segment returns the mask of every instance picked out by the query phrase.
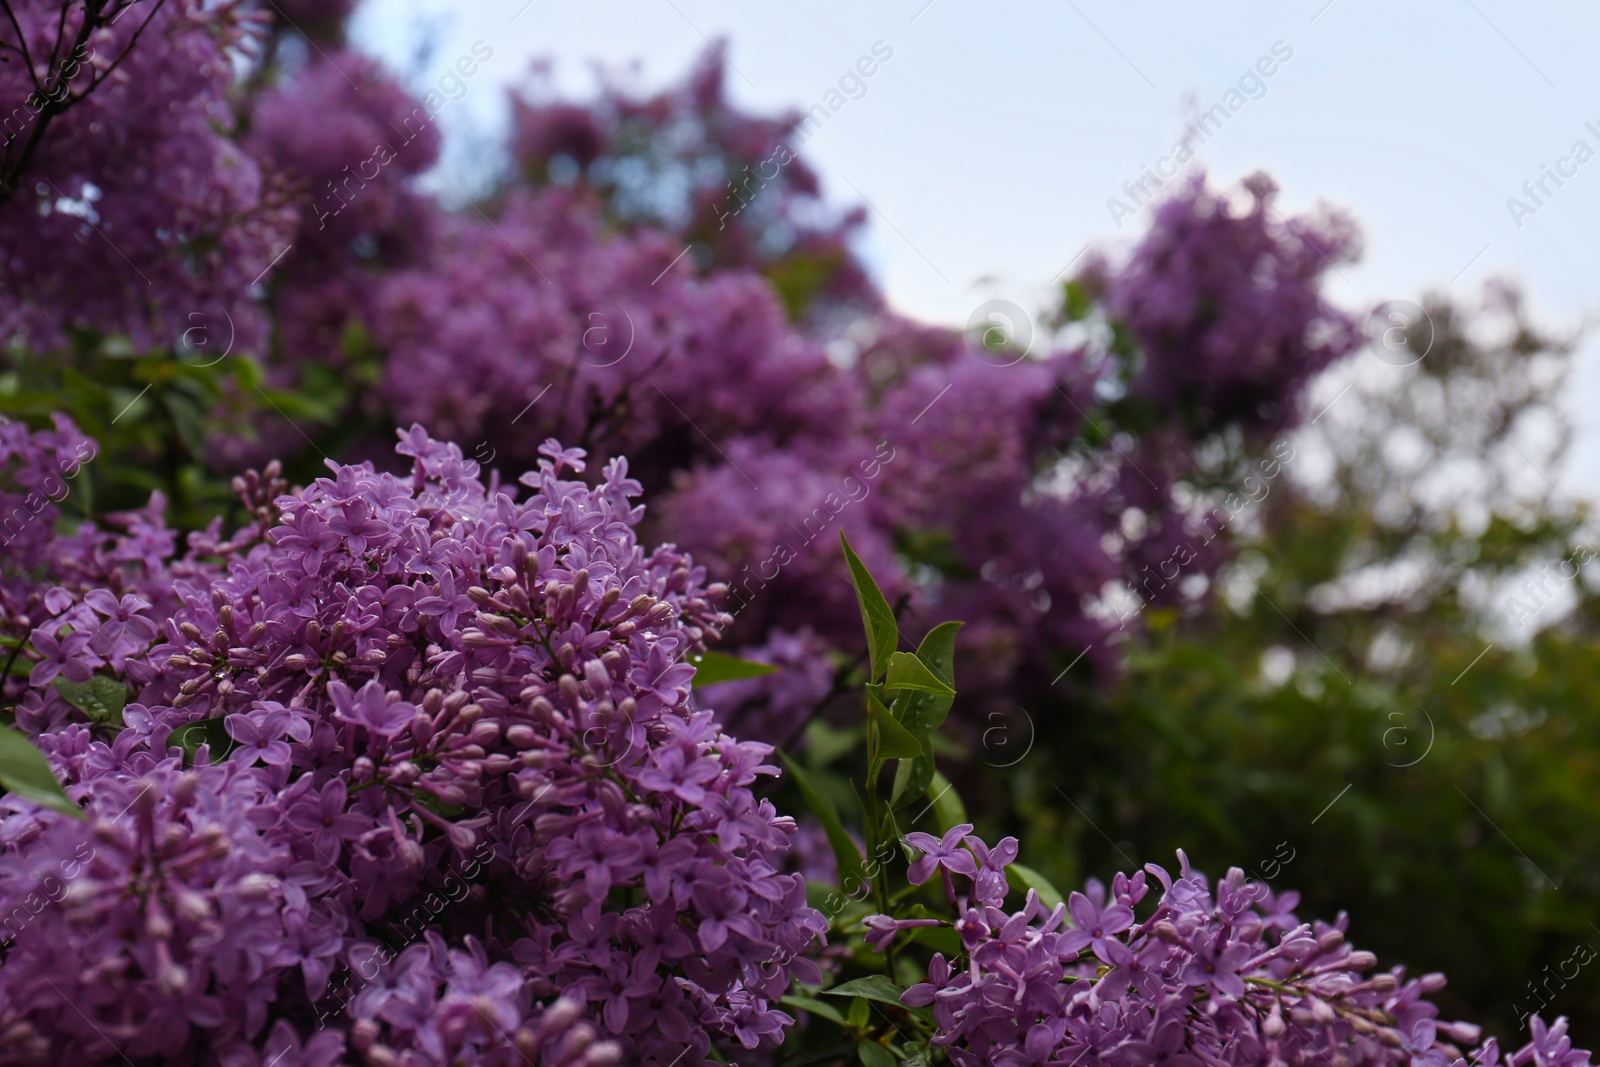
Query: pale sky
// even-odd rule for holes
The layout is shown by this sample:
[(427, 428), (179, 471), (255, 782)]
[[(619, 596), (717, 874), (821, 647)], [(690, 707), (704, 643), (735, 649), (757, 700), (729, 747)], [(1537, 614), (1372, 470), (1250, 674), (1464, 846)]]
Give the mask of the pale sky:
[[(1600, 6), (1565, 1), (1531, 6), (1507, 0), (1328, 0), (1126, 3), (1109, 0), (813, 0), (801, 5), (758, 0), (367, 0), (357, 16), (356, 40), (425, 88), (481, 38), (495, 53), (443, 115), (457, 180), (477, 164), (459, 146), (494, 135), (504, 123), (504, 87), (523, 81), (534, 57), (554, 59), (559, 83), (579, 93), (591, 86), (590, 63), (640, 64), (639, 85), (650, 89), (678, 79), (711, 38), (726, 37), (732, 95), (739, 105), (766, 112), (818, 102), (879, 41), (894, 54), (804, 147), (833, 202), (870, 204), (873, 218), (863, 251), (896, 308), (927, 320), (959, 326), (980, 303), (999, 296), (1036, 309), (1051, 282), (1089, 243), (1126, 241), (1138, 231), (1135, 218), (1115, 222), (1106, 201), (1171, 150), (1189, 116), (1223, 102), (1244, 77), (1249, 98), (1199, 151), (1214, 178), (1234, 180), (1262, 167), (1278, 178), (1288, 211), (1325, 200), (1352, 211), (1366, 234), (1366, 256), (1333, 280), (1336, 299), (1365, 306), (1442, 287), (1474, 295), (1484, 278), (1500, 274), (1524, 283), (1543, 322), (1575, 328), (1599, 309), (1600, 160), (1572, 156), (1577, 140), (1599, 153), (1600, 75), (1591, 53), (1600, 36)], [(1600, 395), (1600, 343), (1588, 343), (1570, 396), (1578, 445), (1560, 480), (1588, 494), (1600, 494), (1600, 422), (1589, 399)], [(1521, 188), (1547, 167), (1564, 171), (1560, 186), (1547, 177), (1538, 204)], [(1534, 210), (1513, 218), (1509, 197)]]

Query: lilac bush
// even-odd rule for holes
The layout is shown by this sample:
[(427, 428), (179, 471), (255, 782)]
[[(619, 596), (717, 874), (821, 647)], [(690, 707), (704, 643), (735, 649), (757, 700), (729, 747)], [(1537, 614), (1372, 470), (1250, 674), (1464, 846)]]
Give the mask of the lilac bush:
[[(75, 480), (98, 446), (60, 415), (47, 430), (0, 424), (0, 1063), (176, 1063), (232, 1067), (771, 1063), (1152, 1064), (1495, 1066), (1498, 1049), (1424, 1000), (1443, 980), (1387, 970), (1343, 941), (1348, 922), (1301, 924), (1292, 894), (1153, 867), (1062, 900), (1005, 839), (989, 847), (934, 764), (958, 666), (968, 698), (950, 731), (970, 742), (989, 712), (1046, 691), (1079, 662), (1105, 678), (1127, 619), (1105, 603), (1118, 583), (1147, 603), (1195, 605), (1227, 553), (1226, 540), (1192, 539), (1274, 436), (1298, 424), (1302, 386), (1358, 344), (1355, 319), (1322, 296), (1325, 273), (1358, 249), (1352, 224), (1333, 211), (1285, 218), (1265, 178), (1228, 192), (1190, 183), (1160, 205), (1143, 240), (1070, 280), (1029, 343), (926, 327), (890, 313), (849, 243), (865, 214), (826, 211), (818, 176), (796, 153), (801, 117), (750, 118), (727, 104), (721, 63), (707, 58), (683, 85), (644, 99), (610, 86), (587, 108), (525, 92), (513, 102), (509, 179), (453, 212), (417, 186), (440, 152), (435, 113), (341, 40), (349, 3), (65, 2), (3, 5), (0, 90), (14, 101), (0, 155), (1, 317), (9, 360), (61, 352), (138, 363), (133, 387), (168, 384), (161, 361), (198, 312), (226, 311), (244, 360), (225, 401), (296, 384), (337, 445), (286, 422), (264, 432), (174, 415), (219, 468), (305, 444), (360, 458), (293, 490), (276, 462), (234, 480), (241, 520), (180, 531), (161, 493), (136, 510), (99, 517)], [(824, 782), (790, 746), (825, 713), (859, 774)], [(1585, 1067), (1560, 1021), (1537, 1022), (1509, 1067)], [(911, 654), (898, 628), (948, 618)], [(711, 654), (718, 643), (777, 671)], [(778, 804), (810, 807), (805, 831)]]
[[(1048, 907), (1031, 887), (1021, 909), (1007, 910), (1008, 868), (1018, 856), (1017, 841), (1009, 837), (991, 849), (963, 823), (940, 839), (911, 833), (907, 843), (927, 851), (910, 870), (914, 883), (941, 875), (951, 919), (867, 918), (870, 939), (882, 950), (908, 929), (950, 927), (960, 936), (960, 956), (932, 955), (925, 980), (904, 991), (903, 1002), (912, 1009), (931, 1009), (931, 1046), (945, 1049), (955, 1065), (1166, 1062), (1178, 1066), (1273, 1063), (1424, 1064), (1487, 1067), (1499, 1063), (1498, 1045), (1472, 1024), (1442, 1021), (1426, 996), (1444, 986), (1442, 974), (1407, 978), (1403, 967), (1374, 972), (1377, 957), (1346, 942), (1347, 915), (1332, 923), (1302, 923), (1294, 913), (1298, 893), (1275, 894), (1234, 867), (1213, 889), (1181, 852), (1178, 879), (1157, 865), (1114, 879), (1109, 893), (1099, 880)], [(1590, 1054), (1571, 1048), (1565, 1018), (1547, 1026), (1535, 1018), (1531, 1042), (1505, 1059), (1513, 1067), (1586, 1067)], [(1135, 911), (1151, 889), (1151, 878), (1162, 887), (1153, 910), (1138, 920)]]
[[(811, 788), (807, 799), (826, 828), (842, 877), (824, 899), (836, 932), (849, 940), (846, 971), (821, 994), (875, 1009), (834, 1016), (854, 1032), (861, 1064), (928, 1063), (940, 1056), (959, 1067), (1166, 1064), (1176, 1067), (1222, 1067), (1319, 1063), (1400, 1067), (1497, 1067), (1499, 1044), (1471, 1023), (1442, 1021), (1428, 996), (1446, 985), (1440, 973), (1408, 978), (1403, 966), (1376, 972), (1377, 956), (1347, 943), (1349, 917), (1306, 923), (1295, 914), (1299, 893), (1273, 891), (1234, 866), (1214, 888), (1180, 849), (1178, 878), (1154, 863), (1105, 885), (1094, 879), (1065, 899), (1041, 874), (1018, 863), (1021, 847), (1014, 836), (989, 844), (969, 822), (949, 819), (961, 806), (946, 801), (937, 821), (943, 832), (903, 831), (945, 800), (951, 786), (930, 781), (930, 803), (914, 814), (904, 801), (919, 802), (917, 763), (932, 761), (930, 739), (954, 697), (950, 630), (936, 629), (913, 654), (895, 651), (900, 635), (874, 580), (851, 555), (852, 574), (872, 655), (867, 700), (867, 778), (859, 794), (865, 851), (848, 836), (835, 810)], [(1590, 1053), (1573, 1047), (1564, 1017), (1551, 1024), (1531, 1015), (1529, 1043), (1506, 1057), (1508, 1067), (1588, 1067)], [(898, 760), (892, 792), (885, 798), (877, 784), (889, 758)]]
[[(776, 1006), (793, 980), (821, 981), (806, 952), (826, 926), (783, 861), (796, 825), (750, 789), (773, 770), (770, 746), (732, 739), (689, 696), (694, 656), (728, 623), (701, 568), (670, 545), (646, 552), (633, 532), (642, 512), (624, 459), (612, 459), (593, 488), (570, 477), (585, 470), (583, 452), (551, 443), (517, 487), (482, 478), (474, 462), (415, 427), (399, 436), (408, 478), (330, 463), (330, 476), (290, 495), (270, 470), (237, 486), (256, 520), (224, 541), (216, 527), (193, 536), (181, 556), (155, 505), (116, 533), (86, 526), (66, 538), (37, 523), (27, 572), (9, 567), (0, 610), (12, 655), (32, 668), (6, 676), (6, 700), (48, 759), (81, 818), (8, 794), (1, 826), (0, 913), (11, 917), (0, 975), (0, 1060), (265, 1063), (292, 1047), (309, 1064), (357, 1054), (373, 1064), (699, 1062), (718, 1050), (773, 1045), (792, 1018)], [(86, 444), (65, 424), (54, 433), (2, 438), (23, 487)], [(132, 699), (86, 700), (92, 682)]]
[(264, 14), (247, 0), (168, 0), (164, 3), (21, 0), (7, 4), (0, 31), (0, 241), (9, 252), (0, 261), (0, 328), (38, 344), (55, 345), (72, 329), (93, 329), (128, 334), (141, 343), (176, 344), (196, 312), (233, 309), (242, 343), (260, 342), (264, 323), (240, 297), (290, 239), (295, 211), (287, 193), (232, 136), (236, 122), (227, 98), (238, 62), (259, 48)]

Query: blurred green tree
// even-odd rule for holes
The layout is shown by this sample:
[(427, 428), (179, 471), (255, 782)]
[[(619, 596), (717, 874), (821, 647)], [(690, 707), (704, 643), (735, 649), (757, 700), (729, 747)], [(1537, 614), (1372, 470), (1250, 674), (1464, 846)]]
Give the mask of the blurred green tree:
[(1434, 295), (1396, 332), (1376, 335), (1372, 355), (1339, 367), (1317, 386), (1323, 413), (1293, 436), (1288, 471), (1240, 520), (1237, 556), (1218, 576), (1207, 610), (1187, 616), (1150, 608), (1148, 632), (1129, 645), (1123, 678), (1110, 689), (1077, 688), (1058, 708), (1034, 708), (1006, 732), (1038, 730), (1031, 756), (1005, 772), (1006, 807), (1029, 840), (1058, 840), (1061, 851), (1030, 859), (1059, 885), (1168, 857), (1180, 846), (1209, 871), (1236, 865), (1277, 888), (1302, 890), (1301, 916), (1354, 913), (1357, 936), (1384, 960), (1448, 973), (1451, 985), (1438, 997), (1447, 1015), (1479, 1019), (1504, 1038), (1520, 1037), (1526, 1012), (1600, 1019), (1600, 967), (1585, 966), (1600, 950), (1600, 790), (1600, 665), (1594, 531), (1555, 483), (1569, 434), (1560, 406), (1574, 342), (1535, 328), (1517, 292), (1496, 285), (1479, 308)]

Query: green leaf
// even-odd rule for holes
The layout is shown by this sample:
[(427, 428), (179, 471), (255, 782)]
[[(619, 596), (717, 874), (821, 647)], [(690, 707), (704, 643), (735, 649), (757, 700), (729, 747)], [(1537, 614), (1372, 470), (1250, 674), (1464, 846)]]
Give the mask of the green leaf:
[(226, 732), (223, 720), (219, 718), (208, 718), (187, 724), (172, 732), (168, 743), (178, 745), (184, 749), (186, 766), (192, 764), (197, 757), (199, 748), (208, 744), (210, 761), (216, 763), (221, 762), (227, 751), (233, 747), (233, 740)]
[(905, 990), (883, 975), (871, 975), (843, 983), (830, 989), (822, 990), (822, 995), (861, 998), (884, 1003), (899, 1007), (904, 1007), (900, 999)]
[[(923, 751), (918, 757), (901, 763), (897, 769), (891, 804), (898, 803), (902, 797), (914, 799), (923, 795), (932, 779), (935, 768), (932, 737), (946, 719), (953, 702), (953, 697), (930, 691), (905, 690), (903, 694), (904, 708), (900, 716), (901, 724), (922, 742)], [(963, 624), (953, 621), (940, 624), (926, 635), (917, 650), (916, 660), (928, 669), (943, 686), (953, 692), (953, 662), (956, 636)]]
[(87, 820), (85, 813), (68, 798), (45, 757), (21, 731), (11, 728), (0, 728), (0, 784), (9, 792), (47, 808)]
[(743, 659), (714, 651), (709, 651), (703, 654), (689, 657), (689, 662), (697, 669), (691, 685), (694, 689), (725, 682), (742, 680), (770, 675), (778, 670), (777, 666)]
[(891, 608), (870, 573), (851, 548), (843, 530), (840, 531), (840, 540), (850, 570), (852, 583), (856, 591), (868, 643), (871, 680), (876, 681), (885, 668), (899, 641), (898, 628)]
[(909, 759), (921, 755), (923, 750), (921, 741), (905, 729), (874, 695), (868, 693), (868, 700), (871, 711), (871, 721), (878, 734), (877, 758), (880, 762), (889, 759)]
[(934, 811), (936, 822), (942, 833), (951, 827), (968, 821), (967, 814), (963, 803), (951, 784), (941, 773), (935, 770), (926, 793)]
[(1031, 888), (1037, 892), (1040, 902), (1046, 907), (1051, 909), (1064, 902), (1063, 896), (1048, 879), (1034, 869), (1018, 863), (1012, 863), (1007, 869), (1021, 880), (1025, 888)]
[(53, 684), (58, 693), (69, 703), (83, 712), (93, 721), (112, 725), (119, 728), (123, 726), (122, 711), (127, 701), (127, 690), (123, 683), (113, 678), (97, 675), (82, 683), (75, 683), (59, 676)]
[(916, 764), (923, 758), (920, 756), (912, 759), (902, 759), (898, 761), (890, 801), (891, 808), (898, 804), (909, 786)]
[(801, 1011), (805, 1011), (841, 1026), (846, 1026), (845, 1015), (831, 1005), (813, 998), (799, 995), (784, 995), (779, 1002), (785, 1006)]
[(939, 678), (916, 654), (897, 651), (890, 656), (884, 686), (889, 689), (912, 690), (929, 693), (948, 698), (954, 697), (955, 691), (949, 684)]
[(820, 718), (814, 718), (807, 724), (805, 732), (805, 750), (809, 756), (813, 767), (822, 768), (861, 746), (865, 737), (864, 726), (860, 724), (854, 725), (847, 729), (837, 729)]
[(882, 1045), (870, 1040), (862, 1039), (858, 1046), (858, 1056), (863, 1067), (898, 1067), (898, 1062), (893, 1053)]
[(868, 883), (861, 855), (855, 843), (849, 836), (832, 804), (802, 767), (785, 753), (779, 752), (780, 756), (792, 775), (803, 799), (822, 825), (836, 859), (841, 889), (850, 892), (858, 891)]
[(914, 735), (928, 737), (943, 724), (952, 703), (954, 681), (953, 664), (956, 635), (964, 624), (956, 620), (940, 624), (928, 633), (919, 646), (915, 657), (943, 686), (947, 693), (912, 691), (909, 696), (902, 722)]

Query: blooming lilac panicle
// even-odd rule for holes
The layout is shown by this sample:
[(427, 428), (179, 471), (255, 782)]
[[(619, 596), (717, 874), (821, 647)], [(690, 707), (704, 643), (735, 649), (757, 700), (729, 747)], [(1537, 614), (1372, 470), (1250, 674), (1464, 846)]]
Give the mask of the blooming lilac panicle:
[[(1469, 1051), (1481, 1036), (1476, 1025), (1439, 1022), (1437, 1008), (1422, 997), (1445, 984), (1438, 974), (1407, 980), (1403, 968), (1374, 973), (1376, 958), (1347, 944), (1343, 924), (1301, 923), (1290, 912), (1295, 894), (1276, 897), (1235, 868), (1213, 889), (1180, 852), (1180, 878), (1152, 864), (1132, 878), (1118, 874), (1109, 900), (1099, 881), (1049, 909), (1030, 888), (1021, 911), (1006, 912), (1001, 895), (980, 891), (986, 873), (1016, 860), (1012, 838), (991, 849), (961, 824), (940, 839), (915, 833), (906, 842), (924, 851), (911, 880), (924, 881), (936, 865), (946, 872), (953, 917), (932, 924), (953, 926), (962, 939), (961, 959), (933, 955), (925, 981), (911, 986), (902, 999), (911, 1008), (931, 1008), (936, 1030), (932, 1040), (959, 1067), (999, 1064), (1188, 1065), (1332, 1063), (1381, 1067), (1493, 1067), (1500, 1057), (1493, 1039)], [(1564, 1017), (1549, 1026), (1535, 1017), (1529, 1044), (1505, 1058), (1514, 1067), (1588, 1067), (1589, 1053), (1572, 1048)], [(879, 915), (865, 919), (870, 944), (884, 951), (902, 930), (931, 923)], [(1133, 909), (1145, 896), (1147, 872), (1163, 888), (1154, 910), (1138, 922)]]
[[(797, 826), (750, 790), (774, 769), (770, 746), (733, 739), (690, 696), (691, 656), (729, 624), (700, 568), (671, 545), (646, 551), (634, 534), (643, 512), (625, 459), (611, 459), (593, 487), (563, 476), (584, 469), (585, 454), (553, 442), (520, 484), (485, 483), (475, 462), (416, 427), (400, 435), (408, 477), (330, 463), (329, 476), (290, 496), (268, 474), (238, 485), (257, 522), (228, 540), (204, 530), (180, 556), (153, 511), (123, 519), (124, 532), (24, 533), (36, 570), (0, 574), (0, 623), (26, 642), (32, 677), (8, 676), (6, 694), (88, 819), (82, 822), (8, 795), (0, 801), (0, 914), (23, 918), (7, 926), (0, 972), (0, 1062), (330, 1063), (349, 1053), (375, 1064), (689, 1064), (775, 1044), (793, 1018), (776, 1006), (793, 979), (821, 980), (807, 953), (827, 927), (784, 857)], [(130, 691), (120, 730), (65, 702), (54, 682), (94, 674), (116, 678)], [(65, 423), (53, 434), (0, 434), (18, 485), (29, 485), (77, 440)]]
[(1243, 182), (1243, 195), (1236, 198), (1210, 191), (1199, 178), (1160, 205), (1151, 229), (1127, 265), (1110, 279), (1107, 296), (1111, 311), (1130, 325), (1146, 358), (1133, 390), (1163, 409), (1188, 408), (1190, 415), (1215, 422), (1236, 421), (1247, 430), (1277, 430), (1293, 423), (1298, 390), (1311, 376), (1361, 343), (1358, 322), (1323, 299), (1314, 281), (1337, 262), (1353, 259), (1360, 243), (1350, 218), (1329, 211), (1288, 220), (1274, 204), (1277, 185), (1259, 173)]

